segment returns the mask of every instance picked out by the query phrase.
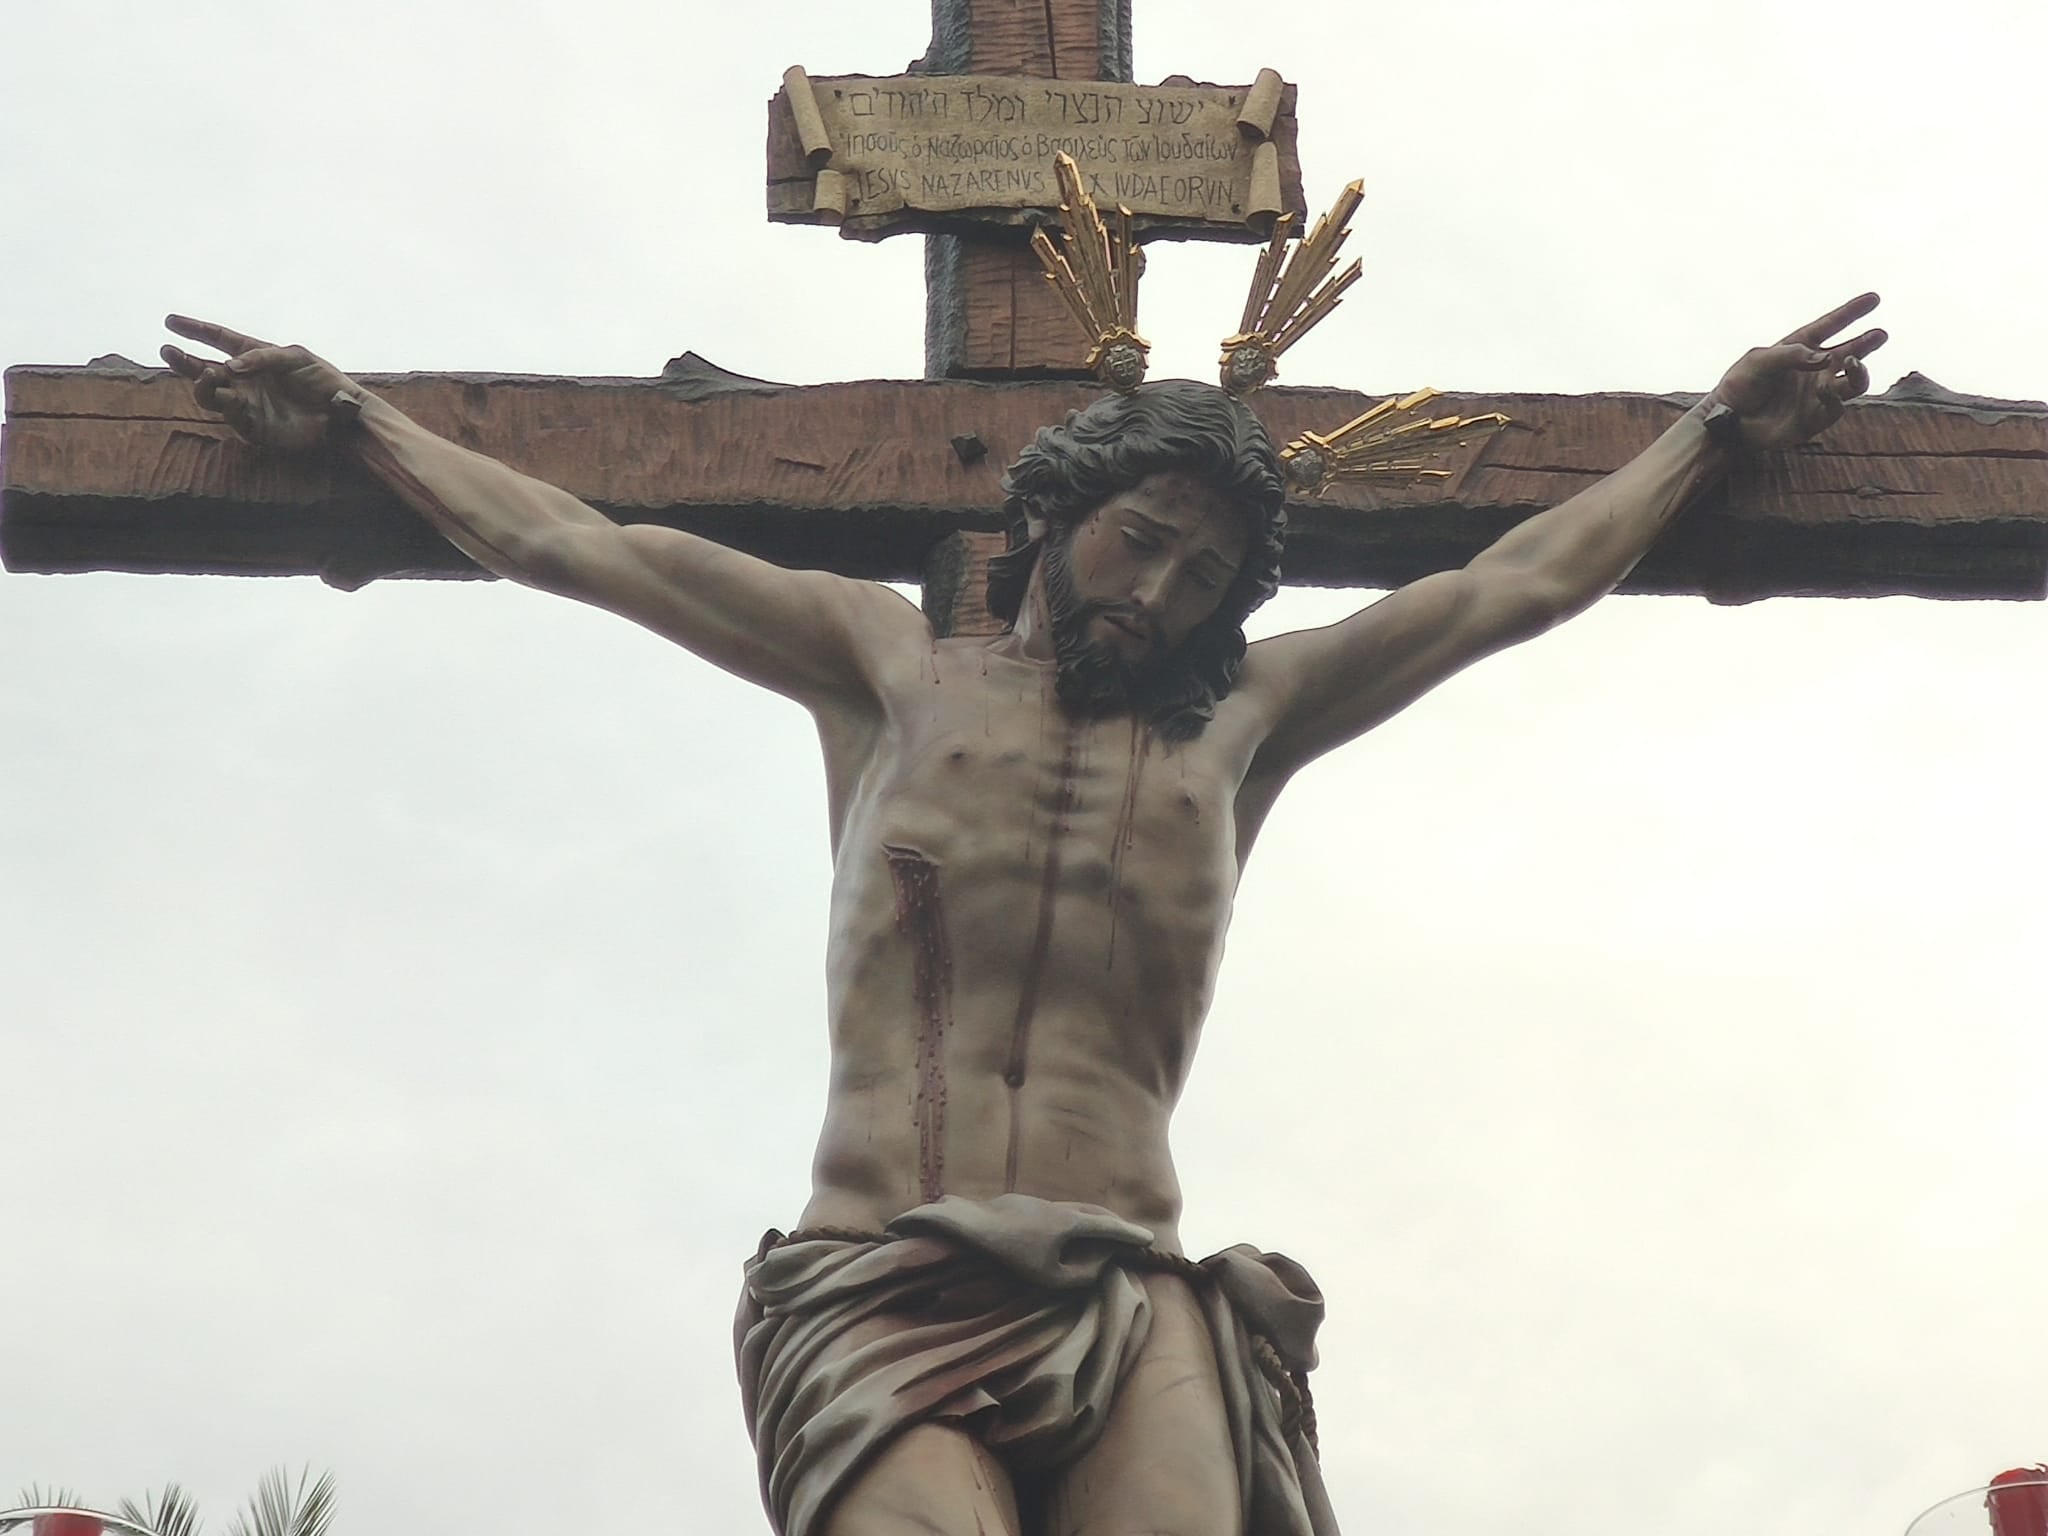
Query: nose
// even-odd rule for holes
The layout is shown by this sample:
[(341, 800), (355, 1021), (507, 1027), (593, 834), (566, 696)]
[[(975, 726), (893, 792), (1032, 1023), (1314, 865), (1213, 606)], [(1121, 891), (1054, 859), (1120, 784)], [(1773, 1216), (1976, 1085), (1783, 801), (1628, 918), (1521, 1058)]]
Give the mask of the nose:
[(1130, 603), (1149, 621), (1162, 610), (1172, 581), (1172, 573), (1164, 568), (1154, 568), (1134, 575), (1128, 595)]

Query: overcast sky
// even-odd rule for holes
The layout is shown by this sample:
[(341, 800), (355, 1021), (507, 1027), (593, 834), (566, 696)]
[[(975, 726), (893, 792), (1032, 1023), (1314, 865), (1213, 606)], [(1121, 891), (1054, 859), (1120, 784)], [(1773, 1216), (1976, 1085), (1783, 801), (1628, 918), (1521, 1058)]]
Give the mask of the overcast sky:
[[(806, 717), (612, 618), (505, 586), (101, 576), (0, 578), (0, 1212), (0, 1500), (32, 1478), (107, 1499), (182, 1478), (220, 1518), (273, 1462), (335, 1469), (343, 1530), (763, 1529), (733, 1384), (729, 1326), (743, 1256), (801, 1209), (823, 1089), (822, 945), (828, 873), (818, 760)], [(1332, 1497), (1353, 1532), (1894, 1536), (1921, 1506), (2048, 1451), (2041, 1277), (2048, 1272), (2048, 1041), (2040, 992), (2047, 613), (2033, 603), (1621, 600), (1467, 675), (1301, 779), (1263, 834), (1176, 1139), (1194, 1250), (1251, 1240), (1309, 1264), (1332, 1306), (1316, 1388)], [(762, 110), (784, 67), (893, 73), (924, 47), (920, 3), (109, 3), (6, 6), (0, 41), (0, 362), (152, 359), (172, 308), (314, 347), (342, 366), (649, 375), (686, 348), (740, 372), (797, 383), (921, 370), (920, 243), (864, 246), (761, 217)], [(2048, 395), (2048, 230), (2039, 196), (2048, 11), (2038, 0), (1235, 4), (1137, 0), (1137, 76), (1243, 81), (1268, 64), (1299, 84), (1310, 202), (1362, 174), (1364, 285), (1287, 363), (1289, 383), (1550, 391), (1706, 389), (1733, 357), (1867, 287), (1885, 293), (1878, 387), (1911, 368), (1981, 395)], [(1206, 374), (1242, 303), (1246, 248), (1161, 247), (1146, 283), (1156, 374)], [(1272, 604), (1267, 628), (1324, 621), (1369, 595), (1314, 592)]]

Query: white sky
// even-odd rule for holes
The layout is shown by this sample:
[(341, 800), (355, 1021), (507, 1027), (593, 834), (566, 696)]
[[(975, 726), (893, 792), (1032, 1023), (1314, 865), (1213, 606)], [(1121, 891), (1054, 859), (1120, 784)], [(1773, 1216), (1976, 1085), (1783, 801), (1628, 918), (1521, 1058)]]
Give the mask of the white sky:
[[(334, 1467), (345, 1530), (762, 1529), (731, 1376), (728, 1324), (743, 1255), (801, 1208), (821, 1095), (825, 825), (808, 722), (616, 620), (506, 587), (17, 575), (0, 580), (0, 1210), (0, 1499), (32, 1478), (111, 1498), (183, 1478), (220, 1518), (272, 1462)], [(1889, 1535), (1936, 1498), (2048, 1453), (2040, 1277), (2048, 1270), (2048, 1052), (2039, 976), (2048, 615), (2035, 605), (1782, 601), (1741, 609), (1624, 599), (1472, 673), (1302, 779), (1264, 834), (1177, 1142), (1197, 1250), (1246, 1239), (1302, 1258), (1332, 1301), (1317, 1388), (1332, 1495), (1352, 1531)], [(761, 218), (762, 109), (784, 67), (893, 73), (928, 35), (918, 2), (358, 4), (8, 5), (0, 54), (0, 361), (152, 358), (170, 308), (316, 347), (345, 367), (649, 374), (688, 347), (735, 371), (797, 382), (920, 371), (919, 243), (866, 247)], [(1737, 354), (1868, 286), (1886, 294), (1879, 387), (1908, 369), (1991, 396), (2048, 395), (2040, 0), (1378, 4), (1138, 2), (1138, 75), (1243, 80), (1267, 63), (1300, 83), (1311, 202), (1362, 173), (1367, 284), (1288, 364), (1289, 382), (1567, 391), (1704, 389)], [(1147, 279), (1157, 374), (1204, 373), (1241, 302), (1247, 249), (1168, 247)], [(1320, 621), (1359, 596), (1312, 593), (1274, 604), (1274, 624)]]

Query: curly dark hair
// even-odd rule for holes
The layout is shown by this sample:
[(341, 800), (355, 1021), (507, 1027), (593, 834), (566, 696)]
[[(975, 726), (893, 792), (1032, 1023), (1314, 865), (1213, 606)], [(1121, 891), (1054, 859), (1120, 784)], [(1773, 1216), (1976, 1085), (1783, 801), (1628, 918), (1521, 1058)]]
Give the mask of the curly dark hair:
[[(1168, 741), (1192, 739), (1213, 717), (1215, 703), (1229, 693), (1245, 653), (1244, 619), (1277, 590), (1285, 535), (1285, 486), (1277, 453), (1262, 425), (1243, 404), (1214, 386), (1188, 380), (1165, 380), (1141, 386), (1129, 394), (1108, 396), (1041, 431), (1001, 479), (1011, 520), (1008, 551), (990, 562), (987, 598), (991, 613), (1013, 626), (1046, 539), (1063, 540), (1106, 501), (1158, 472), (1177, 472), (1200, 478), (1245, 514), (1250, 529), (1245, 558), (1214, 613), (1190, 634), (1174, 656), (1173, 677), (1147, 700), (1147, 714)], [(1034, 538), (1028, 525), (1044, 523), (1046, 532)]]

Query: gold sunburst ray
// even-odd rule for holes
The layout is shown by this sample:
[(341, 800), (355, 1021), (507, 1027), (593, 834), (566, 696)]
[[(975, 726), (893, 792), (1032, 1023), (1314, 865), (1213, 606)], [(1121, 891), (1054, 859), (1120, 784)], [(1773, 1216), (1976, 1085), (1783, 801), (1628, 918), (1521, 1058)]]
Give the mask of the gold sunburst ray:
[(1289, 479), (1298, 489), (1318, 497), (1339, 481), (1403, 481), (1450, 478), (1456, 471), (1448, 462), (1454, 453), (1483, 441), (1509, 424), (1511, 419), (1497, 411), (1474, 416), (1429, 414), (1425, 407), (1442, 396), (1436, 389), (1423, 389), (1405, 396), (1389, 397), (1330, 433), (1307, 432), (1291, 441), (1280, 454)]
[(1114, 390), (1129, 391), (1143, 381), (1150, 345), (1136, 330), (1138, 282), (1143, 270), (1143, 254), (1135, 239), (1130, 209), (1117, 207), (1113, 225), (1106, 223), (1073, 158), (1063, 152), (1055, 157), (1055, 170), (1060, 189), (1061, 239), (1057, 246), (1043, 228), (1034, 231), (1031, 244), (1045, 274), (1091, 342), (1085, 365)]
[(1340, 272), (1335, 271), (1338, 256), (1363, 195), (1361, 182), (1353, 179), (1290, 254), (1287, 245), (1294, 228), (1291, 214), (1275, 221), (1274, 232), (1258, 259), (1237, 333), (1224, 339), (1220, 367), (1223, 388), (1243, 396), (1271, 381), (1282, 354), (1337, 307), (1344, 292), (1361, 278), (1363, 262), (1356, 260)]

